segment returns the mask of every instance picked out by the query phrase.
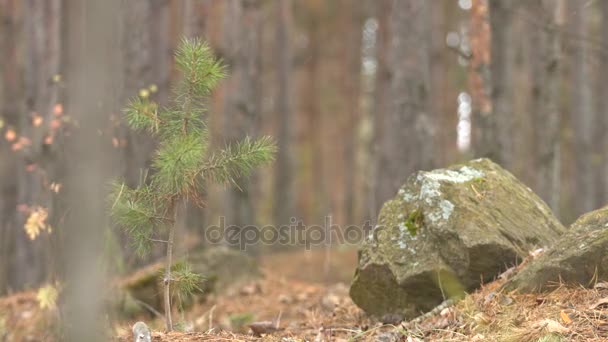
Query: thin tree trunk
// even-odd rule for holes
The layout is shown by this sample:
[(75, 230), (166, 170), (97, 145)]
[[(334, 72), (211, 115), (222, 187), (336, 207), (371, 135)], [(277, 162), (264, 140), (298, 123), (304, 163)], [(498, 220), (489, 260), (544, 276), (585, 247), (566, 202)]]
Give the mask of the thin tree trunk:
[(5, 140), (4, 135), (7, 129), (17, 129), (19, 125), (19, 117), (23, 110), (22, 106), (23, 86), (20, 71), (22, 67), (18, 52), (21, 35), (21, 27), (18, 19), (21, 15), (21, 1), (15, 0), (1, 0), (0, 5), (0, 24), (3, 32), (0, 36), (0, 56), (2, 60), (0, 64), (1, 87), (0, 92), (0, 118), (3, 122), (4, 127), (0, 141), (0, 201), (0, 295), (6, 293), (12, 277), (9, 277), (11, 265), (14, 261), (12, 257), (14, 240), (19, 228), (16, 213), (18, 190), (16, 180), (19, 176), (18, 167), (18, 157), (10, 148), (11, 143)]
[(292, 52), (290, 40), (290, 32), (292, 23), (291, 14), (291, 0), (276, 1), (276, 60), (277, 70), (276, 117), (278, 124), (277, 144), (278, 148), (276, 163), (274, 219), (277, 226), (290, 225), (290, 219), (293, 215), (294, 206), (293, 195), (293, 164), (291, 148), (293, 141), (293, 134), (292, 129), (294, 122), (291, 99), (292, 85), (291, 79), (292, 65)]
[(432, 99), (431, 104), (432, 112), (437, 129), (441, 134), (436, 134), (436, 140), (437, 146), (436, 151), (437, 157), (436, 164), (443, 166), (448, 164), (454, 160), (457, 153), (456, 145), (457, 139), (456, 131), (457, 121), (454, 105), (449, 105), (456, 103), (455, 99), (455, 94), (450, 94), (449, 66), (453, 63), (453, 53), (445, 47), (446, 36), (450, 27), (450, 10), (455, 8), (450, 8), (451, 3), (443, 1), (430, 1), (431, 10), (430, 57), (431, 72), (430, 83), (430, 92)]
[(391, 41), (388, 67), (391, 75), (390, 98), (387, 115), (382, 129), (380, 158), (378, 169), (379, 202), (384, 201), (392, 197), (410, 174), (418, 169), (431, 169), (434, 164), (433, 122), (429, 104), (429, 93), (430, 75), (429, 52), (430, 15), (428, 2), (423, 0), (405, 0), (394, 2), (391, 18)]
[[(152, 84), (158, 82), (153, 70), (165, 68), (167, 66), (153, 64), (155, 51), (153, 47), (157, 38), (151, 28), (154, 19), (152, 2), (146, 0), (122, 1), (122, 17), (123, 25), (121, 38), (122, 42), (122, 57), (125, 61), (122, 75), (123, 85), (121, 93), (123, 98), (121, 102), (125, 104), (132, 98), (137, 97), (140, 89), (146, 89)], [(124, 169), (121, 173), (125, 176), (129, 186), (137, 186), (141, 181), (142, 171), (148, 167), (154, 146), (154, 141), (146, 134), (130, 130), (125, 127), (122, 133), (127, 142), (124, 150)], [(158, 94), (151, 94), (156, 101)]]
[(532, 116), (534, 139), (536, 186), (536, 191), (549, 205), (553, 211), (557, 214), (559, 210), (560, 158), (560, 127), (561, 117), (559, 109), (560, 62), (561, 47), (559, 33), (558, 18), (561, 5), (561, 1), (546, 1), (539, 0), (525, 3), (531, 16), (542, 22), (541, 26), (532, 23), (527, 27), (530, 31), (530, 56), (532, 71), (530, 77), (530, 81), (532, 85), (532, 100), (530, 112)]
[(354, 224), (360, 220), (356, 217), (357, 196), (359, 193), (356, 181), (359, 175), (355, 157), (359, 149), (359, 138), (358, 131), (361, 118), (361, 76), (362, 54), (361, 50), (363, 22), (363, 3), (359, 1), (352, 3), (348, 0), (341, 3), (343, 7), (349, 9), (344, 11), (341, 25), (342, 39), (347, 39), (340, 54), (343, 58), (343, 65), (340, 76), (342, 92), (345, 103), (344, 118), (342, 118), (341, 131), (344, 138), (342, 154), (343, 174), (337, 176), (338, 180), (343, 177), (343, 195), (339, 204), (343, 209), (343, 219), (335, 221), (341, 225)]
[(323, 157), (323, 150), (320, 99), (319, 91), (321, 74), (320, 69), (321, 50), (320, 41), (321, 37), (320, 24), (317, 16), (319, 13), (318, 9), (313, 8), (310, 12), (307, 24), (308, 44), (306, 52), (307, 53), (305, 70), (306, 70), (307, 77), (302, 96), (306, 109), (309, 148), (306, 154), (311, 156), (308, 164), (311, 171), (309, 175), (310, 187), (312, 194), (309, 198), (309, 217), (320, 222), (325, 210), (328, 206), (323, 172), (326, 163)]
[[(259, 119), (261, 93), (260, 82), (260, 44), (259, 40), (261, 19), (259, 7), (260, 3), (256, 0), (232, 0), (227, 2), (225, 32), (226, 56), (231, 72), (230, 79), (226, 81), (225, 128), (225, 137), (228, 143), (240, 140), (246, 136), (252, 136), (256, 134)], [(229, 187), (226, 193), (225, 202), (227, 226), (234, 225), (241, 227), (256, 223), (252, 200), (253, 190), (250, 179), (238, 179), (236, 186)]]
[(374, 130), (373, 134), (372, 159), (372, 166), (370, 187), (373, 192), (369, 214), (374, 223), (378, 213), (383, 203), (384, 196), (381, 192), (379, 187), (380, 157), (384, 123), (388, 115), (388, 91), (390, 87), (390, 76), (388, 68), (388, 56), (390, 44), (390, 29), (389, 24), (393, 0), (379, 0), (375, 2), (376, 19), (378, 24), (375, 44), (376, 68), (374, 91), (373, 124)]
[[(605, 82), (608, 78), (608, 50), (602, 49), (600, 53), (600, 62), (599, 71), (600, 75), (598, 84), (599, 90), (597, 94), (601, 102), (597, 112), (600, 121), (596, 126), (596, 136), (598, 148), (598, 156), (600, 156), (600, 164), (597, 168), (597, 187), (600, 193), (598, 195), (598, 204), (601, 206), (605, 205), (608, 200), (608, 179), (605, 178), (608, 174), (608, 142), (608, 134), (606, 134), (608, 127), (608, 89), (605, 85)], [(608, 1), (600, 1), (601, 21), (601, 27), (600, 34), (602, 41), (602, 46), (608, 46)]]
[(513, 143), (514, 114), (512, 110), (513, 66), (512, 29), (512, 17), (514, 2), (495, 0), (489, 0), (489, 10), (491, 37), (491, 57), (490, 66), (492, 113), (493, 138), (492, 146), (488, 156), (505, 167), (509, 168), (513, 166)]
[[(589, 60), (589, 43), (579, 39), (573, 51), (572, 86), (572, 99), (571, 118), (575, 133), (574, 140), (575, 182), (576, 198), (574, 202), (577, 216), (594, 209), (594, 180), (592, 167), (593, 135), (593, 115), (591, 85), (591, 72)], [(573, 28), (579, 37), (586, 37), (589, 33), (589, 8), (585, 0), (576, 0), (570, 2), (572, 9), (570, 13)]]
[[(25, 32), (28, 43), (25, 47), (25, 66), (24, 70), (25, 102), (26, 112), (32, 115), (42, 117), (47, 124), (54, 119), (53, 108), (59, 101), (59, 82), (52, 80), (60, 73), (61, 49), (61, 0), (50, 0), (45, 2), (31, 1), (26, 1)], [(53, 202), (48, 189), (43, 188), (44, 178), (60, 182), (62, 175), (56, 173), (55, 166), (55, 159), (53, 155), (58, 149), (54, 146), (45, 145), (44, 140), (49, 132), (33, 125), (29, 116), (21, 115), (21, 134), (31, 139), (31, 145), (23, 154), (22, 166), (24, 170), (28, 164), (36, 164), (41, 172), (25, 172), (20, 176), (19, 193), (19, 203), (42, 206), (50, 210), (51, 218), (59, 215), (53, 211)], [(31, 241), (23, 235), (17, 240), (23, 243), (22, 250), (27, 251), (28, 267), (28, 272), (16, 272), (22, 274), (29, 274), (29, 278), (23, 280), (23, 284), (38, 284), (53, 275), (48, 271), (53, 267), (54, 255), (50, 245), (51, 239), (45, 237)]]
[(490, 70), (491, 54), (491, 32), (489, 22), (489, 17), (488, 4), (487, 0), (473, 0), (472, 4), (470, 20), (470, 36), (471, 54), (472, 58), (469, 64), (470, 68), (469, 84), (472, 100), (472, 121), (473, 125), (472, 134), (473, 147), (475, 155), (485, 157), (496, 155), (494, 140), (495, 122), (492, 110)]
[(173, 251), (175, 236), (175, 224), (177, 224), (178, 215), (178, 211), (174, 204), (174, 218), (173, 222), (169, 226), (165, 263), (165, 277), (163, 282), (164, 284), (164, 300), (165, 322), (166, 331), (172, 331), (173, 329), (172, 315), (171, 294), (171, 287), (172, 277), (171, 272), (173, 261)]

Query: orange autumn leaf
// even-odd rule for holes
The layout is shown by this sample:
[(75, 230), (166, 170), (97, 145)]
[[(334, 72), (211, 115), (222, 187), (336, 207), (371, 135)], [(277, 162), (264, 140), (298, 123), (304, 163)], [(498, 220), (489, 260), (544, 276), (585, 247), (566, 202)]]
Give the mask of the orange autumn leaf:
[(563, 322), (567, 325), (571, 324), (572, 322), (572, 321), (568, 314), (563, 310), (561, 310), (560, 315)]
[(32, 119), (32, 123), (34, 127), (38, 127), (41, 126), (44, 121), (44, 118), (36, 113), (34, 113), (34, 115)]
[(10, 142), (14, 141), (17, 137), (17, 136), (16, 132), (12, 129), (8, 129), (5, 133), (5, 139)]
[(40, 233), (44, 231), (51, 232), (51, 228), (47, 221), (48, 216), (48, 212), (46, 208), (38, 207), (34, 207), (24, 226), (24, 229), (30, 240), (35, 240)]
[(49, 136), (46, 136), (44, 140), (44, 144), (49, 145), (51, 145), (52, 144), (54, 139), (52, 135), (47, 135)]
[(53, 114), (56, 116), (61, 116), (63, 113), (63, 105), (60, 103), (58, 103), (54, 105), (53, 110)]

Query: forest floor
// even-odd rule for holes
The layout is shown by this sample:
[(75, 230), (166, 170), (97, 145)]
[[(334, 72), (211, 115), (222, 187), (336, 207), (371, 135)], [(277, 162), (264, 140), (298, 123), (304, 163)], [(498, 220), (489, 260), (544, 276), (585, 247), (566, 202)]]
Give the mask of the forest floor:
[[(381, 324), (365, 315), (348, 297), (348, 285), (356, 264), (356, 252), (352, 250), (333, 250), (329, 258), (324, 250), (308, 252), (288, 252), (271, 254), (261, 258), (265, 276), (260, 280), (232, 289), (221, 295), (211, 295), (202, 303), (196, 304), (176, 319), (182, 332), (163, 333), (163, 322), (159, 319), (146, 321), (153, 330), (153, 341), (249, 341), (260, 340), (248, 327), (252, 324), (263, 331), (261, 339), (271, 341), (480, 341), (608, 341), (608, 283), (598, 283), (593, 289), (557, 287), (552, 293), (529, 295), (506, 294), (496, 291), (502, 281), (490, 283), (452, 307), (443, 310), (415, 324)], [(2, 329), (18, 330), (19, 334), (12, 334), (10, 341), (53, 341), (51, 323), (54, 319), (48, 310), (41, 309), (35, 292), (24, 292), (0, 299), (0, 341), (3, 341)], [(115, 324), (115, 341), (132, 341), (130, 327), (134, 321)]]

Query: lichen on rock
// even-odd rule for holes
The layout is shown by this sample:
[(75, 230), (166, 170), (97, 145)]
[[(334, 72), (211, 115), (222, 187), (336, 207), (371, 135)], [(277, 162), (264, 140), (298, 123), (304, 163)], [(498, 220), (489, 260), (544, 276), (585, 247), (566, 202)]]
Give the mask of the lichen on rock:
[(516, 275), (504, 285), (504, 289), (509, 291), (516, 290), (520, 292), (537, 292), (551, 290), (560, 284), (592, 287), (596, 282), (608, 281), (608, 206), (601, 209), (585, 214), (575, 221), (568, 230), (553, 247), (549, 249), (528, 264)]
[(449, 297), (456, 297), (479, 286), (481, 281), (489, 281), (510, 265), (522, 259), (531, 250), (553, 244), (565, 229), (551, 213), (545, 203), (507, 171), (487, 159), (476, 159), (465, 164), (427, 172), (418, 172), (410, 176), (394, 198), (385, 203), (380, 213), (377, 226), (362, 245), (359, 252), (360, 260), (350, 291), (353, 301), (369, 313), (380, 317), (387, 314), (411, 318), (431, 309)]

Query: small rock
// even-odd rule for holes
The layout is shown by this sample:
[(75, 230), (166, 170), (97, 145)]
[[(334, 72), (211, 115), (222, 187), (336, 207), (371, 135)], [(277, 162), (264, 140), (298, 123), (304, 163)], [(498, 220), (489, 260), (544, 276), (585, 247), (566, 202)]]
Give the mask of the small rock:
[(299, 302), (303, 302), (308, 300), (309, 299), (309, 295), (307, 293), (303, 292), (302, 293), (298, 293), (295, 298)]
[(333, 310), (341, 303), (340, 297), (334, 294), (330, 293), (326, 295), (321, 299), (321, 306), (327, 310)]
[(608, 281), (608, 230), (606, 226), (608, 222), (608, 207), (585, 214), (575, 221), (565, 234), (561, 237), (557, 243), (536, 258), (532, 260), (524, 267), (509, 281), (502, 288), (507, 291), (517, 290), (523, 293), (550, 291), (556, 283), (562, 283), (567, 285), (592, 287), (596, 282)]
[(290, 296), (285, 294), (280, 294), (278, 298), (279, 302), (285, 304), (290, 304), (293, 300), (294, 299)]
[(244, 286), (240, 289), (240, 294), (246, 296), (255, 295), (253, 294), (261, 293), (261, 287), (259, 283), (255, 282), (251, 283)]
[(134, 342), (151, 342), (151, 332), (147, 325), (143, 322), (139, 321), (133, 325), (132, 332), (133, 332)]
[(396, 342), (401, 340), (402, 334), (401, 334), (397, 332), (390, 331), (392, 332), (382, 332), (375, 336), (375, 341), (380, 342)]

